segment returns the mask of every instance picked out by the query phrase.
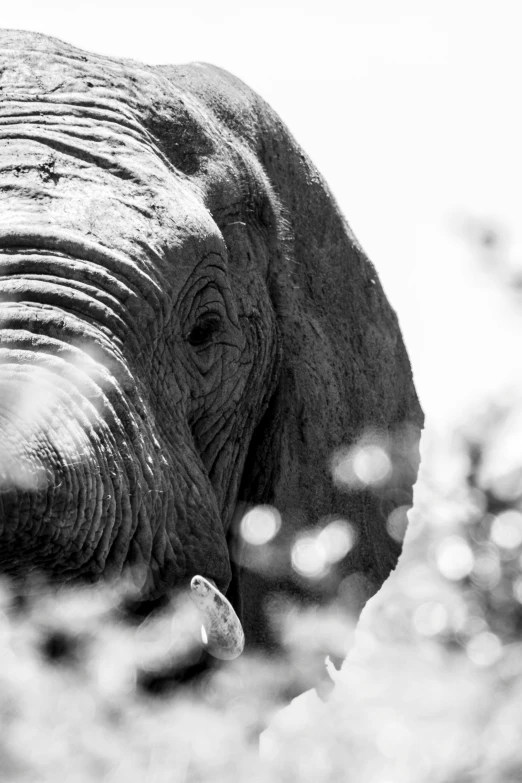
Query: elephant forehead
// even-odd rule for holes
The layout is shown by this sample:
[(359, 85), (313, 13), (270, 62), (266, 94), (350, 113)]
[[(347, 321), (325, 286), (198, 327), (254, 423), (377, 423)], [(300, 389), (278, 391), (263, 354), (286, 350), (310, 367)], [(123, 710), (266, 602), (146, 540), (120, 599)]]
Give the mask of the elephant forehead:
[(224, 242), (211, 214), (240, 214), (239, 206), (244, 204), (250, 219), (268, 223), (263, 205), (269, 201), (262, 173), (240, 144), (230, 144), (230, 135), (213, 115), (184, 86), (183, 73), (178, 74), (176, 83), (144, 65), (90, 54), (40, 34), (0, 30), (0, 197), (6, 208), (4, 221), (29, 220), (36, 224), (75, 230), (109, 247), (114, 247), (150, 268), (151, 273), (158, 272), (158, 262), (182, 248), (176, 258), (190, 268), (199, 254), (224, 251)]
[(85, 52), (55, 39), (38, 34), (7, 30), (0, 33), (0, 139), (30, 138), (54, 149), (106, 170), (118, 177), (162, 189), (167, 171), (175, 173), (193, 185), (193, 192), (201, 196), (211, 209), (226, 210), (227, 206), (249, 201), (249, 210), (259, 202), (261, 206), (253, 212), (263, 214), (262, 204), (268, 203), (266, 177), (252, 153), (197, 95), (184, 69), (168, 70), (168, 77), (159, 69), (131, 61), (121, 61)]
[[(196, 188), (192, 184), (161, 164), (156, 157), (138, 148), (122, 150), (112, 154), (112, 165), (102, 166), (104, 154), (110, 155), (111, 146), (100, 142), (92, 157), (85, 157), (81, 138), (75, 137), (74, 130), (49, 134), (44, 126), (21, 127), (16, 131), (6, 132), (0, 118), (0, 190), (4, 195), (32, 199), (34, 208), (39, 209), (45, 204), (69, 199), (69, 203), (60, 206), (62, 216), (77, 215), (96, 202), (107, 207), (134, 210), (141, 231), (147, 224), (155, 234), (160, 224), (164, 224), (174, 231), (186, 228), (192, 235), (197, 223), (209, 223), (209, 215)], [(123, 176), (119, 158), (128, 157), (127, 176)], [(59, 143), (67, 138), (67, 147)], [(79, 198), (84, 199), (85, 203), (80, 203)]]
[(158, 155), (165, 155), (170, 164), (189, 174), (197, 172), (201, 160), (213, 154), (216, 148), (214, 131), (207, 112), (202, 111), (197, 102), (148, 66), (130, 61), (120, 61), (82, 51), (55, 39), (32, 33), (5, 30), (0, 32), (0, 91), (3, 106), (0, 112), (3, 126), (14, 125), (17, 118), (26, 125), (44, 123), (55, 130), (61, 126), (93, 146), (99, 141), (110, 140), (116, 149), (119, 138), (130, 147), (136, 142)]
[(183, 284), (191, 269), (209, 252), (219, 250), (221, 240), (219, 232), (208, 211), (189, 183), (162, 167), (148, 181), (145, 174), (122, 179), (111, 170), (87, 162), (80, 157), (49, 146), (32, 138), (12, 138), (5, 144), (0, 129), (0, 251), (6, 238), (14, 233), (25, 243), (24, 236), (55, 232), (57, 240), (66, 236), (76, 236), (78, 246), (88, 241), (116, 252), (142, 271), (163, 290), (167, 281), (170, 293)]

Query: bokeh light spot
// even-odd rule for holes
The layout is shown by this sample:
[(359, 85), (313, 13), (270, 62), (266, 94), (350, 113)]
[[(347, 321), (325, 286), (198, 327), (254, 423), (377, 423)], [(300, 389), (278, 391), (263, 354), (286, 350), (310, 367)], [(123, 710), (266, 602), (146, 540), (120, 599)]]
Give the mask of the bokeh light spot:
[(448, 626), (448, 613), (445, 606), (439, 602), (433, 601), (429, 601), (418, 606), (413, 615), (413, 623), (417, 631), (422, 635), (430, 637), (435, 636), (443, 631)]
[(349, 487), (351, 487), (358, 483), (353, 468), (353, 449), (348, 450), (344, 449), (335, 453), (332, 462), (332, 472), (335, 483)]
[(491, 529), (491, 538), (494, 543), (503, 548), (509, 549), (513, 549), (519, 546), (522, 542), (522, 514), (516, 510), (510, 509), (498, 515), (493, 521)]
[(482, 666), (489, 666), (495, 663), (502, 655), (502, 645), (498, 637), (495, 634), (485, 631), (471, 638), (466, 647), (467, 656), (477, 665)]
[(341, 519), (337, 519), (332, 521), (322, 529), (317, 538), (318, 543), (324, 552), (326, 559), (331, 563), (337, 562), (343, 558), (354, 546), (356, 537), (352, 526), (345, 520)]
[(343, 447), (334, 453), (331, 467), (334, 480), (337, 484), (344, 485), (350, 488), (359, 488), (367, 486), (382, 485), (390, 478), (392, 471), (392, 464), (383, 440), (377, 433), (366, 433), (358, 443), (350, 447)]
[(441, 541), (437, 547), (436, 552), (436, 560), (437, 566), (442, 575), (449, 579), (457, 581), (467, 576), (473, 570), (474, 560), (472, 550), (466, 541), (460, 536), (456, 535), (452, 535)]
[(319, 578), (327, 572), (329, 563), (326, 553), (317, 536), (305, 535), (297, 538), (292, 548), (291, 557), (292, 565), (295, 571), (308, 578)]
[(496, 497), (507, 502), (514, 502), (522, 493), (522, 468), (517, 468), (492, 479), (492, 488)]
[(353, 468), (355, 475), (363, 485), (372, 485), (384, 483), (389, 477), (391, 473), (392, 467), (390, 459), (385, 450), (380, 446), (369, 444), (356, 449), (353, 460)]
[(395, 541), (402, 542), (405, 536), (408, 525), (408, 516), (409, 506), (402, 505), (393, 510), (388, 517), (386, 528), (388, 533)]
[(475, 556), (472, 577), (473, 582), (480, 587), (493, 588), (499, 583), (501, 576), (501, 571), (500, 560), (496, 549), (491, 551), (485, 551)]
[(240, 533), (243, 539), (248, 543), (257, 546), (264, 545), (274, 538), (281, 526), (281, 517), (277, 509), (267, 505), (261, 505), (253, 508), (244, 515), (240, 524)]

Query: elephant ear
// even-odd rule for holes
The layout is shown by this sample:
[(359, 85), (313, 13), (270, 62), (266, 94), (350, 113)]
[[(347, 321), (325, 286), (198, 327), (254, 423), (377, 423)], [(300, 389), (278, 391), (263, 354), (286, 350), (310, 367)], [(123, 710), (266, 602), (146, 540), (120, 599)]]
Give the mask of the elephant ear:
[[(259, 621), (259, 601), (275, 592), (314, 602), (335, 599), (356, 614), (389, 575), (399, 557), (406, 510), (410, 505), (418, 468), (418, 444), (423, 418), (396, 315), (388, 303), (375, 270), (341, 214), (325, 182), (278, 117), (265, 102), (235, 77), (211, 66), (195, 65), (172, 71), (260, 163), (279, 206), (277, 240), (271, 250), (268, 284), (281, 336), (282, 362), (278, 387), (252, 441), (241, 490), (245, 505), (272, 504), (282, 516), (282, 526), (276, 538), (264, 547), (245, 546), (240, 557), (244, 622), (247, 637), (265, 645), (270, 643), (270, 626)], [(338, 561), (332, 551), (328, 563), (313, 562), (313, 536), (335, 520), (342, 521), (330, 528), (332, 543), (336, 535), (343, 552), (352, 532), (354, 546)]]

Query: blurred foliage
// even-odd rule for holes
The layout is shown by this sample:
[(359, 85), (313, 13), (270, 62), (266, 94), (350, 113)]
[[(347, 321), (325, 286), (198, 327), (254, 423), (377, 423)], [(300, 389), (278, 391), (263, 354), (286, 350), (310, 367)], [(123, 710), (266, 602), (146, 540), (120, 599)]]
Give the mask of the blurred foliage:
[(353, 633), (337, 614), (289, 612), (282, 635), (291, 656), (286, 663), (243, 657), (159, 698), (143, 685), (143, 673), (158, 671), (186, 652), (173, 632), (174, 618), (185, 608), (171, 605), (143, 619), (121, 609), (130, 599), (123, 586), (53, 591), (35, 579), (22, 593), (5, 584), (1, 594), (0, 631), (0, 777), (1, 781), (155, 781), (275, 781), (373, 783), (505, 783), (522, 779), (522, 749), (518, 740), (522, 716), (522, 578), (522, 470), (493, 473), (488, 461), (508, 415), (498, 410), (458, 436), (463, 447), (462, 480), (445, 493), (422, 478), (401, 562), (383, 590), (370, 602), (356, 631), (356, 642), (341, 673), (328, 666), (337, 686), (324, 702), (312, 691), (282, 709), (285, 687), (324, 635)]

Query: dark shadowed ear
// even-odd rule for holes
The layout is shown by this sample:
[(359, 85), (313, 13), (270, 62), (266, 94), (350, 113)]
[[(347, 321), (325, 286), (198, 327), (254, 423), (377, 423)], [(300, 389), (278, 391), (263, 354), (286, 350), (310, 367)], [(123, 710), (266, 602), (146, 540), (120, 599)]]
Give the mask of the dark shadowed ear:
[[(244, 614), (247, 635), (265, 644), (268, 629), (260, 624), (257, 606), (262, 595), (286, 593), (315, 601), (336, 598), (357, 615), (367, 598), (377, 590), (395, 566), (400, 553), (406, 508), (410, 506), (418, 467), (418, 441), (423, 420), (397, 318), (385, 296), (375, 270), (353, 236), (324, 181), (274, 112), (240, 81), (217, 69), (204, 65), (187, 67), (183, 72), (186, 85), (257, 158), (265, 172), (280, 208), (277, 242), (271, 254), (268, 284), (278, 321), (282, 348), (282, 363), (279, 385), (253, 439), (242, 487), (244, 504), (270, 503), (280, 512), (283, 521), (277, 537), (264, 547), (245, 545), (241, 555)], [(336, 520), (341, 523), (329, 528), (342, 553), (350, 543), (353, 547), (338, 561), (325, 533), (314, 558), (313, 536)]]

